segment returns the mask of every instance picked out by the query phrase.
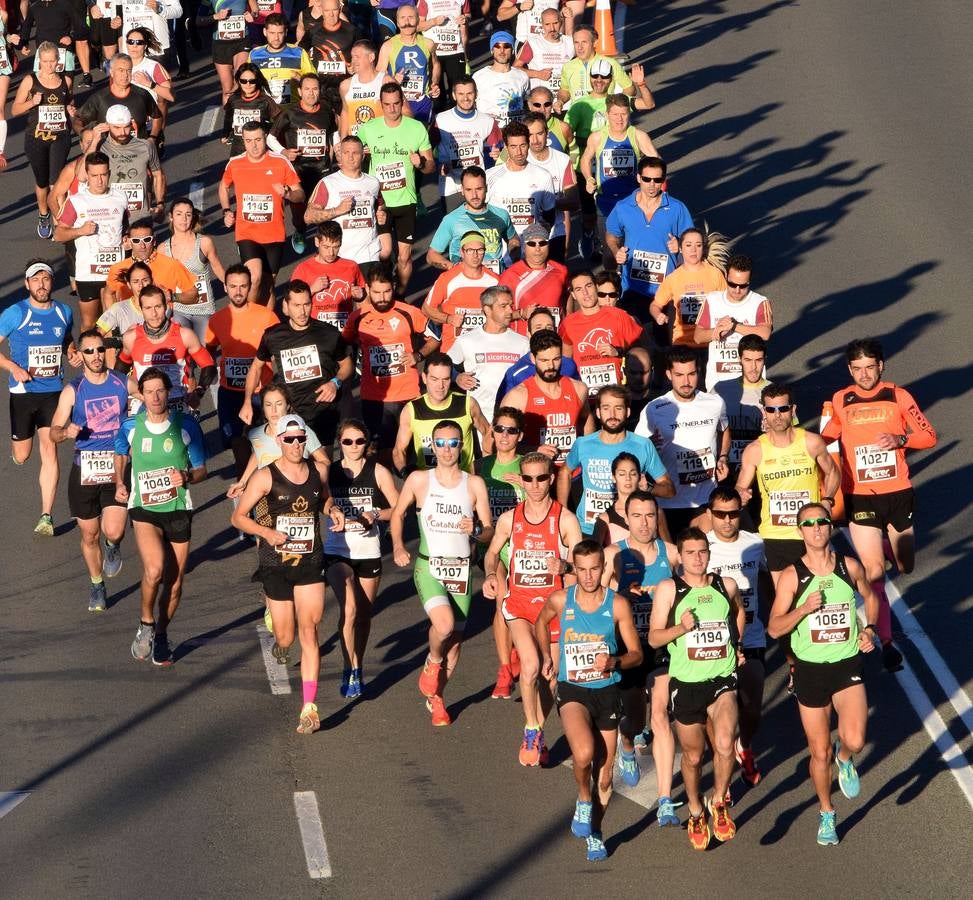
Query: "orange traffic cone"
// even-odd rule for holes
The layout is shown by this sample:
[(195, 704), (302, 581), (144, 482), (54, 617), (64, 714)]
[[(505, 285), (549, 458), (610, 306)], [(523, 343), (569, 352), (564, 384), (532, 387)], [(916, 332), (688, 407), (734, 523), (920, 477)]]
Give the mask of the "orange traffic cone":
[[(840, 488), (836, 492), (831, 518), (835, 522), (843, 522), (845, 517), (845, 506), (842, 492)], [(819, 433), (823, 431), (834, 415), (833, 405), (830, 400), (823, 403), (819, 426)], [(838, 441), (833, 441), (827, 445), (828, 452), (841, 472), (840, 446)]]
[(614, 57), (618, 55), (617, 47), (615, 42), (613, 22), (610, 0), (596, 0), (594, 22), (598, 37), (595, 44), (596, 52), (604, 56)]

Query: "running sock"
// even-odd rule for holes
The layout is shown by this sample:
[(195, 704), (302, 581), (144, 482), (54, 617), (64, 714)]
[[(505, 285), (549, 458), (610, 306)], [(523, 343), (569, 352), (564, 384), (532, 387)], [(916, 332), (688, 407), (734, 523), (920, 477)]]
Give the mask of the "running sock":
[(90, 576), (91, 583), (96, 586), (103, 584), (103, 578), (100, 574), (96, 576)]
[(0, 120), (0, 155), (4, 152), (7, 135), (7, 128), (8, 128), (6, 120)]
[(302, 683), (303, 703), (315, 703), (318, 684), (316, 681), (303, 681)]
[(891, 612), (889, 603), (885, 588), (885, 583), (884, 578), (872, 582), (871, 586), (879, 601), (879, 614), (876, 626), (879, 637), (883, 645), (892, 641), (891, 622)]
[(106, 546), (113, 548), (118, 546), (118, 544), (109, 540), (106, 537)]

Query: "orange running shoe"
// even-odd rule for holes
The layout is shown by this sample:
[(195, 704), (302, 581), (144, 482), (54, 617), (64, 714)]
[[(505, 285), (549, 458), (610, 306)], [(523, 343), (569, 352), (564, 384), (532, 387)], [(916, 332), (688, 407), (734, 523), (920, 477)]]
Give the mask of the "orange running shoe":
[(539, 733), (539, 765), (542, 767), (547, 767), (549, 763), (550, 753), (545, 739), (543, 729)]
[(522, 766), (534, 767), (539, 765), (540, 759), (540, 742), (542, 739), (542, 734), (539, 729), (533, 728), (525, 728), (524, 732), (523, 741), (519, 753), (519, 761)]
[(703, 851), (707, 849), (710, 839), (710, 830), (709, 825), (706, 819), (705, 811), (701, 811), (697, 817), (690, 814), (687, 824), (687, 830), (691, 846), (696, 850)]
[(513, 677), (509, 666), (502, 664), (498, 670), (496, 683), (491, 696), (492, 699), (510, 699), (513, 685)]
[(514, 680), (519, 679), (521, 670), (519, 654), (515, 647), (511, 649), (510, 668), (511, 673)]
[(761, 773), (756, 763), (752, 748), (744, 748), (738, 737), (735, 743), (735, 756), (742, 769), (741, 773), (743, 778), (752, 786), (757, 785), (761, 779)]
[(435, 663), (427, 658), (418, 681), (419, 690), (425, 697), (433, 697), (439, 693), (442, 667), (441, 663)]
[(426, 702), (426, 707), (430, 711), (432, 725), (437, 727), (451, 725), (451, 719), (445, 707), (442, 696), (436, 695), (428, 698)]
[(730, 817), (725, 802), (715, 802), (711, 799), (707, 799), (707, 804), (713, 819), (713, 834), (715, 838), (721, 842), (729, 841), (735, 836), (736, 830), (735, 825)]

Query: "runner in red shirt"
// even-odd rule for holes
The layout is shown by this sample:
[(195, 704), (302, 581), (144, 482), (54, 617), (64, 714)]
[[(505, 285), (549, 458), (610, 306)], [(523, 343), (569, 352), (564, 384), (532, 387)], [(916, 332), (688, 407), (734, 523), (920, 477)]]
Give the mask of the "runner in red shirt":
[(510, 288), (514, 299), (514, 317), (511, 328), (521, 334), (527, 336), (527, 320), (535, 309), (542, 307), (550, 309), (555, 321), (555, 327), (559, 325), (564, 313), (564, 303), (568, 278), (567, 268), (560, 263), (549, 259), (550, 238), (548, 228), (536, 223), (527, 227), (521, 236), (522, 259), (503, 271), (500, 277), (500, 284)]
[(342, 241), (342, 228), (337, 222), (327, 221), (318, 225), (315, 240), (317, 251), (316, 255), (301, 262), (294, 270), (291, 278), (305, 281), (310, 287), (312, 294), (311, 318), (328, 323), (341, 330), (356, 307), (356, 303), (365, 298), (365, 280), (357, 262), (338, 257)]

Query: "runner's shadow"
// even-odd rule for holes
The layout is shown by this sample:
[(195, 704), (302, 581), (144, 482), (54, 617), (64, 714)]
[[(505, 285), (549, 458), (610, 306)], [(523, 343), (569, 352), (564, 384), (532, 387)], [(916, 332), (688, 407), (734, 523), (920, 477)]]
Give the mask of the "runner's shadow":
[(459, 718), (462, 713), (471, 706), (479, 704), (491, 698), (493, 687), (493, 683), (476, 692), (468, 695), (460, 700), (448, 706), (447, 710), (454, 721)]
[(638, 820), (620, 831), (613, 834), (604, 842), (610, 857), (623, 845), (635, 839), (648, 829), (655, 820), (656, 814), (655, 809), (649, 810)]
[(258, 609), (244, 614), (229, 622), (189, 638), (178, 645), (173, 650), (173, 657), (176, 662), (188, 656), (193, 652), (214, 640), (238, 628), (255, 622), (263, 618), (263, 609)]

